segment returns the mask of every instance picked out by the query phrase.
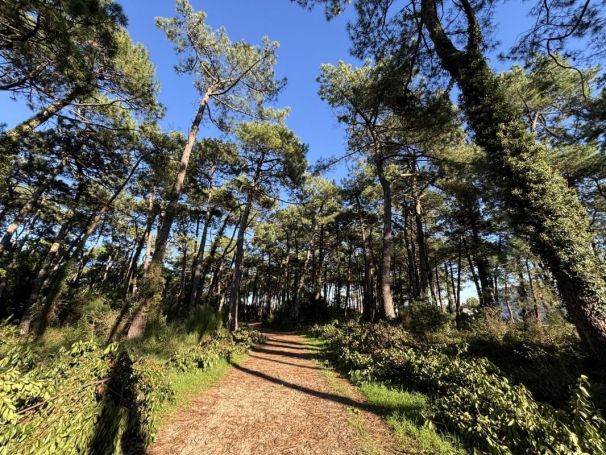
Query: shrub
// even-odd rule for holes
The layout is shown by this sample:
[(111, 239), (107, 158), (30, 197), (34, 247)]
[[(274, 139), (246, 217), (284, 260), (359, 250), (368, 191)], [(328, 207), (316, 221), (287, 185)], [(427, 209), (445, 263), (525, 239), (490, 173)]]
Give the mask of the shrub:
[(450, 321), (450, 316), (440, 310), (437, 306), (422, 302), (413, 302), (402, 311), (400, 317), (405, 328), (409, 331), (415, 333), (421, 333), (441, 331), (446, 328)]
[(202, 345), (182, 344), (181, 349), (167, 360), (151, 355), (139, 356), (140, 352), (128, 343), (120, 344), (114, 343), (103, 349), (95, 340), (77, 342), (50, 355), (41, 350), (36, 351), (22, 342), (15, 328), (7, 326), (0, 328), (0, 454), (38, 454), (42, 453), (83, 454), (142, 453), (154, 436), (158, 412), (162, 403), (173, 398), (174, 393), (165, 371), (168, 366), (183, 370), (211, 367), (218, 359), (244, 351), (261, 336), (257, 333), (224, 334), (207, 340)]
[(525, 386), (512, 384), (494, 364), (485, 359), (472, 357), (467, 354), (465, 345), (435, 346), (422, 345), (411, 339), (401, 329), (382, 325), (364, 325), (351, 323), (344, 325), (334, 324), (324, 327), (314, 327), (313, 333), (326, 339), (329, 351), (333, 354), (335, 363), (357, 380), (374, 379), (425, 392), (432, 398), (432, 417), (436, 424), (456, 432), (471, 446), (483, 452), (499, 454), (560, 454), (605, 453), (606, 441), (606, 425), (593, 404), (587, 379), (581, 376), (568, 413), (536, 401)]

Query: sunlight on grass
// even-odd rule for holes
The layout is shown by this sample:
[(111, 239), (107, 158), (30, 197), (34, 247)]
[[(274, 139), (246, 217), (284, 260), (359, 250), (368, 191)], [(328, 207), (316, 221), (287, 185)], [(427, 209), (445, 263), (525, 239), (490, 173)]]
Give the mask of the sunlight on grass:
[[(427, 398), (424, 394), (409, 392), (374, 382), (358, 384), (358, 387), (376, 413), (381, 414), (393, 431), (400, 450), (416, 454), (457, 455), (465, 453), (453, 436), (439, 433), (432, 424), (422, 414), (428, 408)], [(331, 387), (336, 391), (342, 393), (344, 389), (339, 384), (334, 373), (330, 368), (327, 361), (318, 359), (318, 363), (325, 367), (323, 373)], [(310, 335), (305, 335), (307, 342), (321, 353), (325, 347), (325, 341)]]
[(428, 406), (426, 397), (422, 394), (409, 392), (390, 387), (377, 383), (366, 383), (361, 385), (360, 389), (367, 399), (369, 404), (374, 407), (376, 411), (386, 416), (387, 422), (393, 430), (400, 448), (404, 450), (420, 454), (463, 454), (464, 452), (452, 438), (441, 434), (423, 416), (423, 412)]
[(237, 354), (232, 357), (230, 361), (223, 359), (219, 361), (212, 367), (206, 370), (189, 370), (184, 372), (172, 368), (168, 374), (170, 383), (175, 393), (175, 400), (165, 403), (161, 409), (158, 421), (158, 428), (164, 426), (167, 422), (169, 418), (176, 410), (189, 404), (196, 395), (209, 389), (219, 382), (223, 378), (230, 368), (232, 364), (240, 364), (248, 357), (247, 354)]

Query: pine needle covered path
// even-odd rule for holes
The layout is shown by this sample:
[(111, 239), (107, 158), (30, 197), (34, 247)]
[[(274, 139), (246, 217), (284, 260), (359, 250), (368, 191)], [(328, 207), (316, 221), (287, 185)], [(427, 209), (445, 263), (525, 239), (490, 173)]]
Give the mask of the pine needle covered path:
[(314, 360), (314, 348), (303, 338), (293, 333), (266, 333), (267, 341), (253, 349), (247, 361), (233, 367), (218, 385), (194, 398), (189, 405), (177, 411), (160, 431), (157, 441), (148, 450), (149, 455), (230, 454), (329, 454), (333, 455), (374, 454), (397, 454), (388, 426), (377, 416), (370, 411), (358, 391), (346, 381), (328, 372)]

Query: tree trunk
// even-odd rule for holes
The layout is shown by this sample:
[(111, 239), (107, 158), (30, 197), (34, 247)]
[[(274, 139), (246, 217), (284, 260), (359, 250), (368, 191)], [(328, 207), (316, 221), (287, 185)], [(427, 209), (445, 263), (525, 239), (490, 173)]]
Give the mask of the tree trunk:
[[(456, 284), (455, 301), (455, 320), (457, 329), (461, 329), (461, 289), (462, 249), (462, 236), (460, 233), (459, 238), (457, 261), (457, 280)], [(452, 275), (452, 269), (451, 272)]]
[(418, 248), (419, 264), (419, 278), (420, 276), (419, 291), (420, 297), (424, 302), (429, 300), (429, 290), (431, 275), (431, 271), (429, 261), (429, 256), (423, 221), (423, 212), (420, 195), (416, 194), (415, 190), (415, 209), (414, 213), (415, 223), (416, 239)]
[(440, 284), (440, 279), (438, 265), (436, 264), (434, 269), (435, 277), (435, 282), (437, 290), (437, 292), (436, 299), (437, 297), (436, 303), (437, 307), (441, 310), (443, 310), (442, 301), (442, 292)]
[(404, 237), (407, 255), (408, 263), (409, 295), (409, 302), (414, 299), (421, 298), (420, 279), (418, 271), (416, 250), (414, 246), (413, 235), (413, 231), (414, 229), (409, 221), (409, 211), (406, 207), (403, 213), (404, 217)]
[(240, 222), (240, 226), (238, 232), (236, 246), (236, 250), (229, 301), (229, 311), (228, 326), (231, 331), (238, 330), (238, 318), (240, 285), (242, 273), (241, 267), (244, 254), (244, 239), (253, 199), (254, 183), (253, 188), (249, 189), (245, 207)]
[(32, 283), (30, 293), (25, 308), (25, 312), (19, 325), (20, 332), (28, 335), (34, 314), (35, 305), (39, 299), (40, 293), (45, 282), (52, 270), (52, 266), (67, 235), (72, 225), (74, 216), (83, 191), (84, 191), (84, 185), (80, 184), (73, 201), (63, 217), (66, 221), (62, 224), (49, 249), (43, 260), (36, 277)]
[(388, 320), (392, 320), (396, 318), (391, 287), (391, 266), (393, 246), (392, 237), (392, 199), (391, 184), (384, 175), (384, 164), (380, 159), (376, 164), (377, 174), (379, 178), (383, 193), (383, 234), (381, 271), (381, 287), (384, 317)]
[(476, 290), (480, 304), (483, 304), (482, 295), (482, 290), (481, 286), (471, 254), (464, 236), (462, 236), (462, 240), (465, 252), (466, 257), (468, 261), (469, 266), (472, 277)]
[[(233, 250), (232, 245), (238, 231), (240, 224), (240, 220), (233, 229), (232, 235), (228, 244), (223, 251), (221, 255), (217, 261), (218, 266), (216, 266), (212, 276), (210, 284), (206, 296), (206, 300), (208, 300), (220, 282), (220, 273), (222, 269), (225, 257), (229, 255)], [(209, 259), (214, 257), (214, 252), (212, 248), (211, 253)], [(221, 307), (218, 308), (221, 310)]]
[(145, 284), (144, 295), (142, 295), (140, 304), (134, 310), (128, 325), (127, 339), (132, 340), (142, 336), (146, 326), (149, 313), (155, 303), (162, 289), (162, 265), (166, 251), (172, 224), (177, 212), (179, 199), (183, 190), (191, 153), (196, 142), (198, 132), (205, 110), (210, 98), (210, 92), (207, 91), (200, 103), (195, 117), (192, 123), (186, 144), (181, 155), (180, 166), (172, 189), (168, 196), (168, 202), (163, 219), (157, 234), (154, 252), (149, 266), (144, 277)]
[(529, 238), (534, 251), (545, 263), (554, 276), (564, 303), (581, 336), (595, 359), (602, 364), (606, 364), (606, 285), (603, 268), (592, 250), (592, 237), (585, 211), (574, 191), (548, 162), (546, 145), (536, 142), (518, 115), (513, 100), (509, 99), (481, 52), (481, 33), (471, 6), (466, 1), (464, 4), (469, 23), (468, 47), (464, 52), (456, 48), (442, 28), (435, 2), (431, 0), (422, 0), (422, 16), (438, 55), (444, 67), (458, 83), (462, 96), (462, 109), (467, 115), (467, 122), (475, 134), (475, 142), (486, 151), (489, 167), (495, 175), (495, 182), (503, 192), (502, 196), (513, 216), (517, 233)]
[(486, 253), (484, 250), (484, 243), (481, 237), (479, 224), (481, 220), (481, 214), (479, 204), (477, 198), (474, 194), (473, 199), (466, 201), (469, 219), (468, 220), (471, 233), (471, 252), (475, 259), (480, 287), (480, 290), (478, 295), (481, 306), (489, 307), (493, 307), (497, 305), (495, 290), (491, 277), (490, 269), (490, 265), (486, 257)]
[(53, 116), (62, 109), (70, 104), (79, 97), (85, 95), (87, 91), (80, 87), (75, 87), (63, 98), (56, 101), (31, 117), (18, 125), (7, 133), (7, 136), (10, 140), (15, 141), (21, 137), (30, 133)]
[(319, 233), (318, 250), (318, 260), (317, 264), (314, 264), (313, 271), (314, 280), (313, 281), (313, 290), (314, 288), (313, 298), (314, 302), (318, 302), (321, 298), (321, 291), (323, 283), (323, 275), (324, 253), (324, 226), (321, 224)]
[(3, 236), (0, 242), (0, 257), (9, 248), (11, 238), (15, 232), (32, 210), (37, 206), (39, 199), (60, 173), (68, 162), (68, 157), (64, 156), (60, 162), (38, 187), (30, 197), (20, 209), (12, 223), (7, 227)]
[(154, 205), (154, 189), (152, 189), (149, 194), (148, 199), (148, 215), (145, 230), (137, 246), (130, 263), (125, 280), (125, 286), (126, 296), (130, 295), (132, 284), (132, 292), (134, 295), (135, 287), (136, 276), (138, 272), (138, 267), (137, 267), (141, 253), (146, 244), (151, 248), (150, 242), (153, 225), (157, 215), (157, 211)]
[(208, 206), (206, 211), (202, 235), (198, 251), (192, 264), (192, 275), (189, 295), (188, 306), (190, 309), (195, 306), (197, 299), (202, 275), (205, 247), (209, 227), (212, 221), (212, 211), (210, 206)]
[[(455, 311), (455, 298), (453, 297), (456, 293), (454, 281), (454, 277), (452, 273), (452, 265), (449, 260), (449, 262), (444, 264), (444, 269), (446, 281), (446, 285), (448, 304), (448, 312), (452, 315)], [(450, 273), (448, 272), (450, 268)], [(450, 290), (451, 290), (452, 288), (452, 294)]]

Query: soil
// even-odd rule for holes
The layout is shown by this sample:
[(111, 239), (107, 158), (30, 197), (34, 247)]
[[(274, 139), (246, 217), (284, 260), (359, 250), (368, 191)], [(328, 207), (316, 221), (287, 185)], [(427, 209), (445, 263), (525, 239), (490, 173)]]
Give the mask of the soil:
[(254, 348), (243, 363), (233, 366), (219, 384), (193, 398), (189, 405), (176, 411), (159, 433), (157, 440), (148, 450), (149, 455), (187, 455), (302, 454), (343, 455), (366, 454), (398, 454), (389, 430), (381, 418), (370, 411), (361, 394), (347, 381), (337, 376), (316, 360), (315, 348), (311, 346), (300, 336), (290, 333), (266, 332), (267, 342)]

